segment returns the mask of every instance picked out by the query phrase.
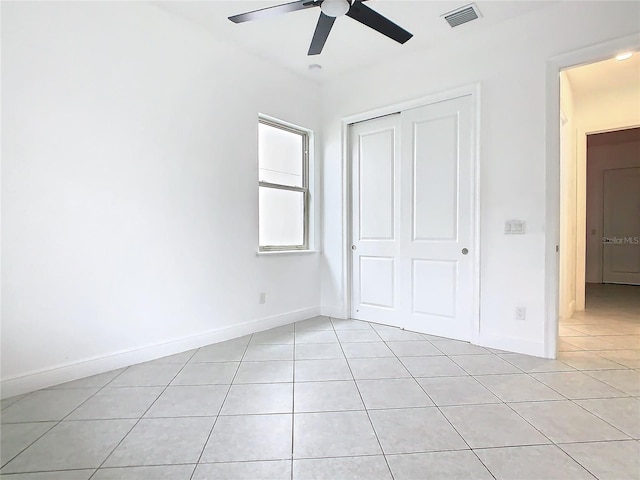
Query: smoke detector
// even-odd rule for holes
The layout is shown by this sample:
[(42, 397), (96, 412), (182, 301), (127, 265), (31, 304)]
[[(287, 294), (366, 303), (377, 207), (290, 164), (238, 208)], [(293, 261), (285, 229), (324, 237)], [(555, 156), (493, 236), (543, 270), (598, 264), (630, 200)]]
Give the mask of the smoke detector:
[(477, 6), (474, 3), (470, 4), (444, 14), (442, 16), (452, 28), (482, 17), (482, 16)]

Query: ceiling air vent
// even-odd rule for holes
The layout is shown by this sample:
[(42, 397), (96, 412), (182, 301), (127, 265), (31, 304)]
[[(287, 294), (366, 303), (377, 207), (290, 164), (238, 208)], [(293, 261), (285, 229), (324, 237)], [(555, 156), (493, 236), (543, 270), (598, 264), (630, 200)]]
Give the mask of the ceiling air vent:
[(453, 11), (447, 13), (443, 15), (444, 18), (452, 28), (479, 18), (482, 17), (476, 5), (474, 4), (470, 4), (463, 7), (457, 9)]

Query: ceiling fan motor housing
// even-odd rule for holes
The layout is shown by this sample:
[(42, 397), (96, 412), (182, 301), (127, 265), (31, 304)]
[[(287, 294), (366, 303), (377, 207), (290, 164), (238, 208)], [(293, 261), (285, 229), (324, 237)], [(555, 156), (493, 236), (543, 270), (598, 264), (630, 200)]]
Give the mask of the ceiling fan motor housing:
[(337, 17), (345, 15), (349, 10), (351, 6), (348, 0), (323, 0), (321, 4), (321, 9), (324, 14), (331, 17)]

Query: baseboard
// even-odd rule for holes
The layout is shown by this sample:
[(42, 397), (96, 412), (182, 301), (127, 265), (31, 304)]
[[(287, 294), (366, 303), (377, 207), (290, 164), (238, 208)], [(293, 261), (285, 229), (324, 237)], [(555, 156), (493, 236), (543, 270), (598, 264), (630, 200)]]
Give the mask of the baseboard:
[(6, 398), (21, 394), (26, 393), (97, 374), (179, 353), (250, 334), (314, 317), (320, 315), (320, 307), (312, 307), (217, 329), (186, 337), (102, 356), (90, 358), (75, 362), (33, 372), (11, 378), (3, 379), (0, 383), (0, 398)]
[(517, 353), (539, 357), (545, 357), (544, 343), (540, 342), (536, 342), (519, 338), (488, 335), (484, 335), (480, 334), (478, 345), (485, 347), (503, 350), (510, 352)]
[(334, 306), (321, 306), (321, 315), (326, 316), (333, 318), (340, 319), (347, 319), (351, 316), (343, 308)]

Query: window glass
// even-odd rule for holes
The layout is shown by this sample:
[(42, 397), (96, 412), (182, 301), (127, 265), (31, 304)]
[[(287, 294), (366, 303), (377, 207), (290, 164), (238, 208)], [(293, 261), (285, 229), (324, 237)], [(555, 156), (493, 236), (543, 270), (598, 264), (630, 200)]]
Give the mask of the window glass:
[(304, 244), (304, 193), (302, 192), (265, 187), (259, 187), (259, 209), (260, 219), (259, 238), (261, 246), (299, 246)]
[(303, 173), (304, 135), (279, 128), (267, 124), (259, 123), (259, 181), (300, 187), (304, 185)]

